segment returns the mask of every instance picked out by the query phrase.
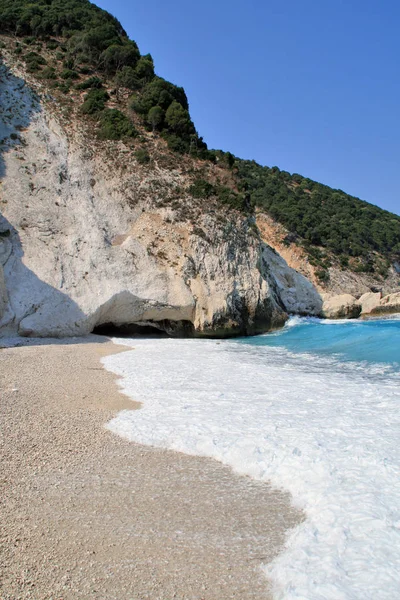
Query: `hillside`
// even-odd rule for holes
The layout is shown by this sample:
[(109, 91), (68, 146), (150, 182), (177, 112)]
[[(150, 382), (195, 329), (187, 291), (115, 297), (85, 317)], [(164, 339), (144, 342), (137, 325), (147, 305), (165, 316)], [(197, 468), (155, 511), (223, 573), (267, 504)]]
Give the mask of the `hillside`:
[[(290, 174), (275, 167), (262, 167), (253, 161), (242, 161), (227, 153), (208, 150), (190, 118), (188, 100), (183, 89), (156, 76), (151, 55), (141, 56), (136, 43), (128, 39), (122, 26), (114, 17), (85, 0), (40, 0), (33, 2), (22, 0), (1, 0), (0, 5), (1, 31), (11, 33), (19, 39), (14, 50), (27, 65), (29, 71), (45, 81), (51, 89), (74, 97), (74, 90), (88, 90), (82, 100), (82, 111), (98, 123), (97, 135), (103, 139), (135, 138), (138, 132), (132, 125), (132, 121), (162, 137), (173, 151), (211, 161), (231, 171), (227, 185), (215, 185), (215, 181), (199, 178), (193, 191), (195, 196), (208, 198), (212, 196), (237, 209), (249, 212), (255, 207), (265, 212), (295, 235), (309, 256), (321, 282), (328, 282), (330, 265), (335, 263), (344, 270), (374, 274), (382, 280), (388, 275), (390, 265), (400, 257), (400, 217), (348, 195), (341, 190), (335, 190), (297, 174)], [(111, 86), (118, 106), (110, 108), (109, 95), (105, 88)], [(148, 160), (145, 149), (141, 160)]]
[[(135, 317), (121, 317), (121, 322), (159, 323), (162, 329), (213, 335), (252, 333), (282, 324), (286, 313), (319, 314), (322, 302), (309, 287), (304, 275), (321, 292), (361, 294), (371, 290), (396, 291), (400, 280), (400, 218), (351, 196), (297, 175), (236, 158), (231, 153), (208, 149), (190, 117), (189, 104), (184, 89), (157, 76), (151, 55), (142, 56), (136, 43), (129, 39), (119, 21), (86, 0), (37, 0), (0, 0), (0, 35), (3, 58), (2, 83), (0, 176), (5, 177), (0, 204), (3, 219), (1, 239), (11, 236), (15, 248), (30, 248), (31, 269), (51, 287), (73, 296), (79, 324), (61, 326), (59, 334), (88, 331), (103, 323), (116, 321), (116, 314), (128, 313), (135, 304)], [(62, 234), (68, 227), (78, 246), (83, 241), (86, 255), (78, 277), (87, 281), (102, 255), (100, 280), (116, 279), (107, 292), (102, 286), (101, 300), (88, 299), (76, 283), (77, 265), (67, 264), (65, 255), (74, 255)], [(36, 258), (43, 242), (42, 220), (48, 220), (45, 236), (49, 243), (46, 273)], [(115, 302), (115, 297), (127, 288), (136, 297), (147, 297), (143, 305), (133, 300)], [(131, 290), (132, 265), (127, 265), (127, 253), (135, 259), (135, 274), (146, 272)], [(123, 252), (110, 273), (103, 262), (116, 260), (116, 246)], [(19, 324), (31, 309), (23, 300)], [(150, 286), (147, 276), (154, 269), (154, 281)], [(61, 218), (59, 206), (69, 209)], [(99, 283), (89, 285), (92, 294)], [(49, 167), (53, 178), (45, 179)], [(30, 324), (25, 331), (38, 331)]]

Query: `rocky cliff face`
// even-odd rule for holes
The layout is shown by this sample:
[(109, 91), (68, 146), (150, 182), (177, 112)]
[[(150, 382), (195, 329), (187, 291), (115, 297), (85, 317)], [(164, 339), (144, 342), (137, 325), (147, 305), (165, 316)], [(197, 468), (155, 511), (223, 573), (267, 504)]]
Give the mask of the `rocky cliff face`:
[(96, 143), (69, 106), (67, 115), (50, 95), (40, 96), (40, 84), (32, 81), (27, 85), (25, 72), (2, 65), (0, 75), (2, 105), (0, 117), (1, 158), (0, 163), (0, 335), (47, 336), (68, 336), (85, 334), (104, 324), (157, 327), (173, 334), (198, 335), (227, 335), (255, 333), (283, 325), (288, 313), (319, 315), (323, 303), (314, 286), (260, 238), (251, 219), (214, 205), (206, 207), (188, 197), (184, 168), (155, 161), (149, 166), (139, 165), (132, 152), (123, 142)]

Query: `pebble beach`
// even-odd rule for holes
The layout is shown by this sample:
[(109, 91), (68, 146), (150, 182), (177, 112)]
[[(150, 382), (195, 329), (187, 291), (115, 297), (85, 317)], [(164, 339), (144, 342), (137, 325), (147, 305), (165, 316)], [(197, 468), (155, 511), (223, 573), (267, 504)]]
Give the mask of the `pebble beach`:
[(269, 583), (261, 569), (283, 549), (287, 532), (302, 520), (302, 514), (292, 507), (289, 494), (273, 489), (267, 484), (234, 474), (230, 468), (216, 461), (129, 442), (106, 430), (105, 425), (120, 409), (140, 410), (140, 404), (133, 402), (119, 392), (115, 376), (102, 368), (100, 360), (105, 356), (127, 350), (99, 336), (61, 342), (30, 340), (23, 347), (5, 347), (0, 350), (1, 421), (0, 444), (0, 600), (33, 599), (37, 600), (102, 599), (169, 600), (173, 598), (189, 600), (270, 599)]

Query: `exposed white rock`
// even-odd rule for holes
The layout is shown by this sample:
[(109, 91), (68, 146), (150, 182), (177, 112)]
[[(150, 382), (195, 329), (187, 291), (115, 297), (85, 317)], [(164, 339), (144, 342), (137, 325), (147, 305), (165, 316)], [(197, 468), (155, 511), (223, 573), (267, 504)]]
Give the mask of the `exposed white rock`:
[(383, 297), (380, 301), (379, 305), (375, 307), (369, 312), (374, 315), (385, 314), (395, 314), (400, 313), (400, 292), (396, 292)]
[[(86, 334), (103, 323), (153, 325), (172, 332), (194, 333), (201, 335), (223, 335), (259, 332), (283, 324), (289, 312), (305, 314), (320, 314), (321, 298), (311, 284), (257, 238), (246, 218), (232, 216), (232, 223), (223, 224), (209, 215), (200, 215), (197, 231), (190, 222), (177, 221), (171, 208), (156, 208), (154, 201), (154, 180), (160, 187), (181, 184), (180, 173), (160, 168), (144, 176), (131, 157), (130, 168), (123, 176), (115, 168), (115, 161), (107, 162), (104, 152), (89, 147), (83, 135), (64, 130), (51, 107), (51, 99), (41, 103), (19, 76), (2, 67), (0, 92), (5, 99), (0, 120), (0, 138), (3, 142), (1, 161), (0, 231), (10, 232), (0, 249), (6, 293), (0, 275), (0, 331), (2, 335), (16, 333), (26, 336), (68, 336)], [(121, 142), (114, 143), (113, 150), (122, 156), (127, 150)]]
[(324, 300), (322, 309), (324, 317), (332, 319), (340, 319), (342, 318), (347, 319), (356, 318), (360, 315), (361, 309), (361, 304), (357, 301), (355, 297), (349, 294), (343, 294), (334, 296)]
[(286, 261), (274, 250), (268, 246), (264, 246), (263, 251), (264, 269), (270, 270), (270, 274), (275, 283), (275, 288), (286, 312), (292, 314), (320, 316), (322, 312), (322, 298), (313, 285), (307, 278), (293, 269), (288, 268)]
[(373, 292), (363, 294), (358, 301), (361, 305), (361, 313), (366, 314), (371, 313), (371, 311), (380, 305), (380, 301), (382, 297), (382, 293), (380, 292), (375, 293)]
[(320, 297), (321, 295), (322, 302), (324, 302), (329, 299), (334, 297), (336, 294), (328, 292), (320, 292)]

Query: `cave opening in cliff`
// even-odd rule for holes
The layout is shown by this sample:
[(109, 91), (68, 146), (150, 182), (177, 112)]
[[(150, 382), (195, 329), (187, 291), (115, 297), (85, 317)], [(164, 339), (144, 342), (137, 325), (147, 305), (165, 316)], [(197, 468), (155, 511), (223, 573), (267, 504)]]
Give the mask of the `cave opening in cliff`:
[(136, 337), (140, 336), (163, 337), (192, 337), (194, 333), (194, 329), (193, 324), (189, 321), (181, 321), (163, 320), (161, 321), (148, 321), (141, 323), (127, 323), (123, 324), (105, 323), (95, 326), (91, 333), (108, 337)]
[(123, 324), (117, 325), (113, 323), (105, 323), (95, 327), (92, 333), (108, 337), (132, 337), (141, 336), (164, 337), (169, 337), (166, 331), (157, 328), (148, 324), (144, 325), (132, 324)]

